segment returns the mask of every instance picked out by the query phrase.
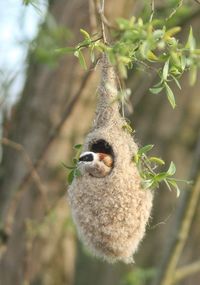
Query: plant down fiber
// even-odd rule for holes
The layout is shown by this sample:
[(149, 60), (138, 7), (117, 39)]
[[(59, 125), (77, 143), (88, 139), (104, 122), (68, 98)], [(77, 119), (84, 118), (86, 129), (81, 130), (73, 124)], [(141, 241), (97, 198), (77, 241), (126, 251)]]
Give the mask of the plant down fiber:
[(77, 227), (78, 233), (81, 239), (88, 248), (97, 256), (101, 257), (109, 262), (122, 261), (126, 263), (133, 263), (133, 255), (137, 249), (139, 244), (145, 233), (146, 224), (147, 224), (152, 206), (152, 194), (150, 190), (141, 188), (141, 179), (136, 166), (132, 159), (138, 148), (131, 135), (123, 127), (126, 123), (125, 119), (120, 115), (117, 97), (116, 76), (115, 71), (104, 55), (102, 61), (102, 76), (100, 85), (97, 91), (99, 95), (93, 128), (87, 136), (84, 145), (84, 151), (90, 151), (94, 143), (103, 140), (111, 146), (113, 152), (114, 164), (112, 171), (106, 176), (102, 178), (93, 177), (88, 173), (83, 171), (81, 176), (74, 179), (68, 190), (69, 201), (71, 206), (73, 219)]

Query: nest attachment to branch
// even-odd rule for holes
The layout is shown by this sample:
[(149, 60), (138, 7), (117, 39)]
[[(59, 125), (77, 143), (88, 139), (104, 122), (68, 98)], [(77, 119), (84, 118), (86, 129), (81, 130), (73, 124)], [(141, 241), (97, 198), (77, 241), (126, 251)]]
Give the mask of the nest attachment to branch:
[(117, 96), (116, 73), (104, 54), (101, 62), (102, 66), (102, 73), (100, 85), (98, 89), (98, 100), (94, 123), (92, 129), (86, 138), (84, 145), (84, 151), (91, 151), (95, 153), (102, 153), (107, 154), (113, 158), (113, 163), (111, 171), (105, 176), (100, 178), (92, 175), (88, 172), (81, 169), (82, 175), (75, 178), (68, 190), (69, 200), (71, 206), (73, 219), (77, 227), (78, 233), (81, 239), (85, 244), (94, 254), (107, 260), (108, 262), (123, 261), (127, 263), (133, 262), (133, 255), (137, 249), (140, 242), (144, 235), (147, 222), (149, 218), (152, 205), (152, 194), (150, 190), (141, 188), (141, 179), (136, 166), (132, 159), (138, 148), (131, 135), (122, 127), (127, 123), (120, 114)]

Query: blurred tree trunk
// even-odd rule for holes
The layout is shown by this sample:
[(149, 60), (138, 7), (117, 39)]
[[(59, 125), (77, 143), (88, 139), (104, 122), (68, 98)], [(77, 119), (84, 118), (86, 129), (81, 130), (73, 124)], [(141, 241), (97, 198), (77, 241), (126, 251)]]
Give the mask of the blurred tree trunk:
[[(14, 214), (14, 220), (7, 221), (8, 217), (8, 211), (12, 204), (12, 196), (23, 189), (18, 189), (25, 176), (30, 170), (23, 158), (23, 153), (7, 146), (4, 146), (3, 162), (1, 166), (3, 173), (0, 185), (0, 203), (2, 223), (6, 224), (6, 229), (10, 235), (6, 247), (2, 248), (0, 266), (0, 284), (9, 285), (13, 284), (20, 285), (30, 281), (34, 284), (73, 284), (73, 279), (76, 248), (76, 239), (70, 225), (70, 217), (65, 199), (66, 191), (66, 172), (61, 166), (61, 161), (70, 161), (72, 144), (80, 140), (87, 129), (91, 119), (89, 109), (90, 103), (86, 105), (85, 95), (82, 93), (80, 103), (78, 99), (74, 111), (63, 129), (62, 133), (55, 140), (38, 171), (42, 182), (38, 183), (31, 178), (23, 191)], [(21, 98), (16, 107), (15, 112), (10, 123), (11, 127), (7, 136), (11, 140), (23, 146), (34, 164), (37, 161), (41, 152), (45, 147), (52, 132), (60, 121), (64, 112), (68, 107), (70, 101), (79, 88), (84, 72), (76, 59), (72, 56), (64, 57), (56, 67), (50, 67), (34, 61), (30, 52), (30, 62), (25, 87)], [(79, 31), (80, 27), (84, 28), (89, 26), (89, 9), (88, 2), (83, 0), (71, 1), (62, 0), (58, 1), (51, 1), (50, 11), (58, 25), (70, 28), (76, 42), (80, 39)], [(92, 96), (95, 91), (95, 85), (91, 83), (86, 86), (89, 91), (87, 96)], [(44, 218), (47, 211), (46, 206), (55, 208)], [(77, 123), (77, 117), (85, 119)], [(45, 187), (38, 188), (42, 183)], [(52, 219), (52, 213), (56, 216)], [(76, 43), (71, 41), (70, 45)]]

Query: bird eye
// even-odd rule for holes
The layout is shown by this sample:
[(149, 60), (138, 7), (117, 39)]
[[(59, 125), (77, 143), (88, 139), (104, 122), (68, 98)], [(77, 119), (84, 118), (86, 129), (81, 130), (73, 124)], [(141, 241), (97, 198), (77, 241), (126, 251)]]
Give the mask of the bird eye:
[(87, 161), (85, 162), (93, 161), (93, 155), (91, 154), (86, 154), (88, 155), (84, 155), (79, 158), (79, 161)]

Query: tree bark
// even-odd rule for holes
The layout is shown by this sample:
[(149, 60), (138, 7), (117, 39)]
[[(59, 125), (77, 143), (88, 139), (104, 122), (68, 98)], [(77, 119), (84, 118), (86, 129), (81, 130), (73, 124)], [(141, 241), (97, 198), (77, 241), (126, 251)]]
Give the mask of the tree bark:
[[(91, 82), (88, 94), (82, 92), (81, 98), (74, 107), (76, 114), (72, 114), (68, 121), (63, 127), (63, 131), (50, 148), (38, 172), (41, 179), (45, 186), (45, 190), (42, 194), (32, 177), (23, 190), (19, 188), (23, 179), (30, 170), (25, 163), (21, 153), (10, 147), (4, 146), (3, 162), (1, 166), (4, 173), (1, 183), (0, 199), (1, 217), (2, 221), (10, 235), (6, 246), (1, 253), (0, 270), (0, 283), (6, 285), (13, 284), (20, 285), (26, 282), (37, 280), (40, 284), (72, 284), (75, 264), (75, 235), (64, 226), (70, 218), (66, 203), (62, 204), (62, 209), (56, 203), (60, 196), (66, 195), (65, 171), (61, 167), (61, 162), (65, 160), (69, 161), (71, 145), (78, 140), (87, 129), (90, 121), (90, 113), (84, 116), (85, 121), (77, 123), (77, 113), (84, 114), (84, 107), (86, 95), (91, 97), (95, 91), (95, 87)], [(10, 123), (9, 139), (23, 146), (33, 163), (37, 161), (46, 145), (49, 137), (60, 121), (70, 101), (79, 88), (84, 72), (79, 65), (78, 61), (72, 56), (63, 57), (56, 68), (52, 68), (34, 61), (32, 53), (30, 55), (30, 65), (28, 71), (27, 79), (22, 96), (16, 108), (15, 113)], [(51, 1), (50, 11), (57, 23), (71, 30), (75, 40), (64, 44), (72, 45), (80, 40), (79, 29), (89, 27), (88, 16), (88, 1), (62, 1)], [(18, 190), (22, 193), (18, 200), (16, 211), (12, 219), (8, 221), (8, 215), (12, 206), (13, 196)], [(62, 214), (53, 224), (49, 219), (53, 211), (58, 215), (60, 210)], [(49, 277), (41, 271), (48, 269)], [(46, 228), (44, 232), (39, 226)], [(46, 208), (45, 199), (46, 199), (48, 208)], [(59, 260), (55, 265), (54, 260)], [(51, 207), (56, 208), (51, 211)]]

